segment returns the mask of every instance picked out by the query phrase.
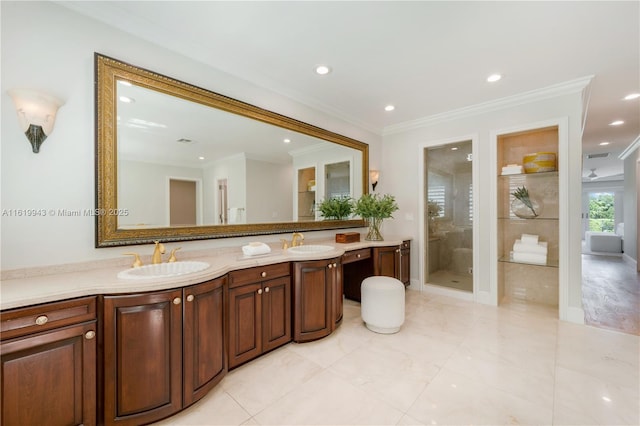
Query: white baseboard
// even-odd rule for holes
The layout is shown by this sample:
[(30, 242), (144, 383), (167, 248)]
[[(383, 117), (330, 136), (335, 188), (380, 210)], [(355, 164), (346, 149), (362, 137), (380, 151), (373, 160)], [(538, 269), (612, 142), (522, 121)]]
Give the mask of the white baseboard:
[(460, 290), (444, 288), (444, 287), (428, 284), (423, 284), (423, 292), (438, 295), (450, 297), (468, 301), (474, 301), (474, 297), (472, 292), (468, 292)]
[(637, 261), (628, 255), (629, 254), (624, 253), (623, 256), (622, 255), (624, 261), (630, 263), (636, 268), (637, 268)]
[(584, 311), (582, 308), (572, 307), (566, 307), (566, 317), (564, 320), (572, 323), (584, 325), (585, 323), (584, 315)]

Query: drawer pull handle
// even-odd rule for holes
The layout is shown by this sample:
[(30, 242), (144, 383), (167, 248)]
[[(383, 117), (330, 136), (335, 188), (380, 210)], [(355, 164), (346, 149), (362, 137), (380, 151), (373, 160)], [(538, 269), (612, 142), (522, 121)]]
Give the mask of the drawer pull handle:
[(257, 292), (258, 295), (261, 295), (263, 291), (262, 289), (258, 289)]
[(177, 297), (173, 299), (173, 304), (178, 305), (181, 303), (181, 298)]
[(195, 298), (194, 295), (190, 294), (189, 294), (186, 299), (187, 299), (188, 302), (192, 302)]
[(261, 274), (261, 278), (262, 276), (263, 278), (267, 276), (267, 273), (266, 272), (262, 272)]
[(35, 323), (38, 325), (43, 325), (47, 323), (48, 321), (48, 317), (45, 315), (41, 315), (36, 318)]
[(361, 254), (357, 254), (356, 257), (359, 258), (361, 257)]
[(95, 331), (89, 331), (85, 333), (85, 338), (88, 340), (90, 340), (94, 338), (96, 334)]
[(332, 264), (330, 264), (332, 263), (328, 264), (328, 268), (331, 269), (332, 268)]
[(267, 293), (271, 290), (270, 289), (269, 287), (265, 287), (264, 292)]
[(337, 263), (333, 263), (333, 266), (334, 268), (337, 267)]

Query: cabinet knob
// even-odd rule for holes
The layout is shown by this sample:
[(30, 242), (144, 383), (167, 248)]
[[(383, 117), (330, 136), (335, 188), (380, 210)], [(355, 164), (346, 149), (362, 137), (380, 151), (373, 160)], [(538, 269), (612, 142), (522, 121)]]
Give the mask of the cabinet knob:
[(265, 287), (264, 292), (267, 293), (271, 290), (270, 289), (269, 287)]
[(178, 305), (181, 303), (181, 298), (177, 297), (173, 299), (173, 304)]
[(396, 249), (396, 253), (399, 253), (400, 251), (400, 249)]
[(258, 289), (257, 292), (258, 295), (261, 295), (263, 291), (262, 289)]
[(194, 295), (190, 294), (189, 294), (186, 299), (188, 302), (192, 302), (195, 298)]
[(96, 334), (94, 330), (93, 332), (92, 330), (85, 333), (85, 338), (88, 340), (90, 340), (94, 338)]
[(48, 321), (48, 317), (45, 315), (41, 315), (36, 318), (35, 323), (38, 325), (43, 325), (47, 323)]
[(333, 266), (334, 268), (337, 267), (337, 263), (333, 263)]
[(361, 257), (361, 254), (357, 254), (356, 257), (359, 258)]
[(261, 274), (261, 278), (262, 276), (263, 278), (267, 276), (267, 273), (266, 272), (262, 272)]
[(330, 264), (332, 263), (328, 264), (328, 268), (331, 269), (332, 268), (332, 264)]

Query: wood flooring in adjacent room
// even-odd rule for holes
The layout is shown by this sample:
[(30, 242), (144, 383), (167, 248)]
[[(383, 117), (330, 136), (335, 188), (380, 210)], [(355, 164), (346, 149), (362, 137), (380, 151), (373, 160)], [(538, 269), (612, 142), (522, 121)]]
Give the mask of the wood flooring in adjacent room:
[(625, 261), (622, 257), (582, 254), (582, 297), (585, 314), (585, 323), (591, 326), (613, 330), (636, 335), (640, 335), (640, 276), (631, 262)]

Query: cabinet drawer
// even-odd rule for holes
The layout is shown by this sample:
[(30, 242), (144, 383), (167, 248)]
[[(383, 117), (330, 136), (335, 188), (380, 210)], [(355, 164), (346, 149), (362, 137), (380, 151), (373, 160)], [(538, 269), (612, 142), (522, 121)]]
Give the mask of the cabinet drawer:
[(33, 306), (31, 307), (19, 308), (2, 312), (0, 326), (1, 334), (0, 339), (4, 340), (25, 335), (92, 320), (96, 319), (96, 296), (82, 298)]
[(367, 248), (366, 249), (362, 249), (345, 252), (342, 257), (342, 264), (346, 264), (350, 263), (369, 258), (371, 257), (371, 249)]
[(241, 285), (268, 280), (274, 278), (290, 275), (290, 266), (288, 262), (286, 263), (282, 263), (257, 267), (229, 272), (229, 288), (233, 288)]

